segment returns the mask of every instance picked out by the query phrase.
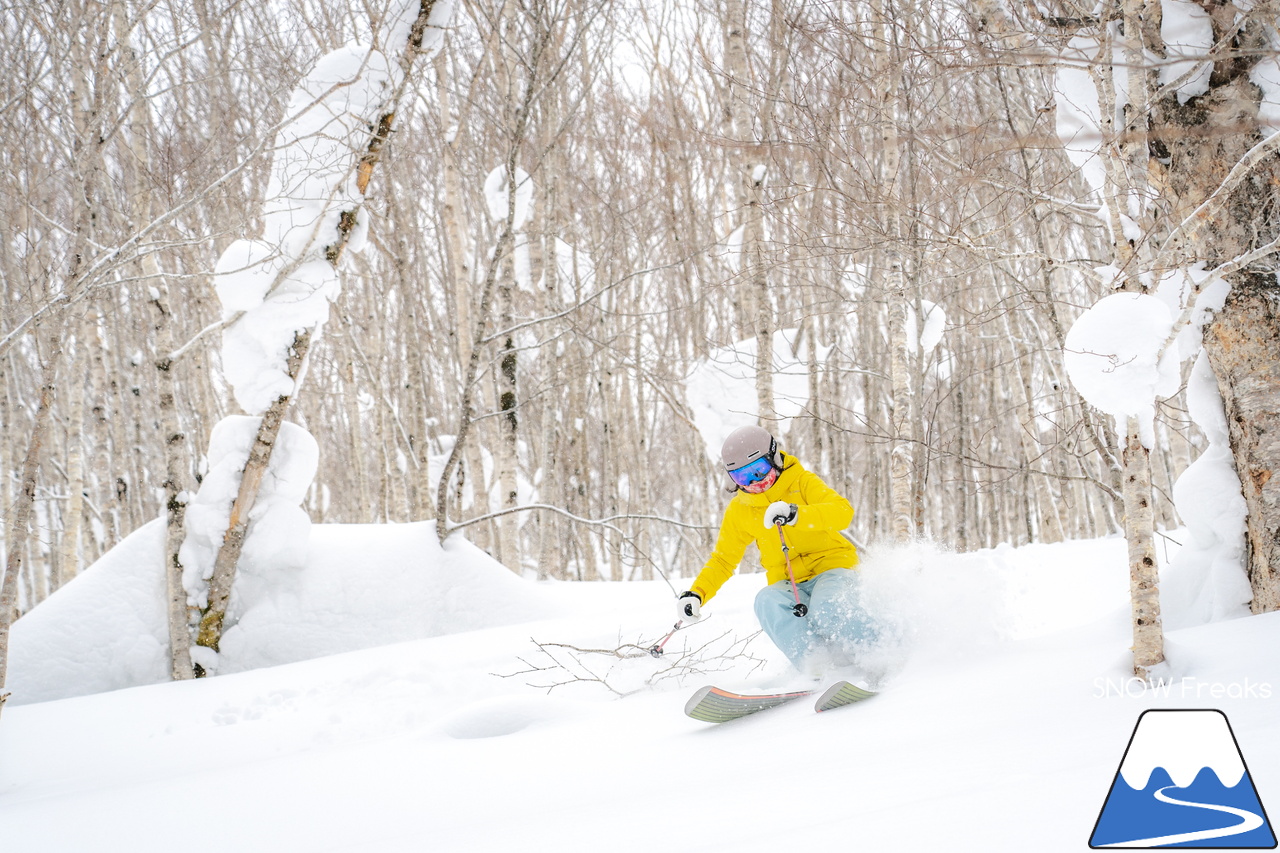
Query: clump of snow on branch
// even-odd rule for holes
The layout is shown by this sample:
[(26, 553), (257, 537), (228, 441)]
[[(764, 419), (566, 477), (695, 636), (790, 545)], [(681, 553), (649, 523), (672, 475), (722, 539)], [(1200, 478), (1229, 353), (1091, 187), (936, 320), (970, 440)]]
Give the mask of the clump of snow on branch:
[[(1104, 171), (1099, 155), (1101, 140), (1100, 111), (1096, 89), (1089, 70), (1099, 54), (1100, 49), (1096, 39), (1078, 36), (1071, 40), (1061, 53), (1059, 66), (1054, 76), (1055, 117), (1057, 133), (1067, 155), (1096, 194), (1100, 192), (1104, 183)], [(1118, 73), (1124, 73), (1122, 65)]]
[[(698, 361), (684, 383), (687, 401), (694, 414), (694, 422), (706, 446), (709, 458), (718, 462), (723, 441), (734, 429), (756, 421), (757, 413), (756, 370), (757, 340), (750, 338), (713, 351)], [(830, 348), (819, 347), (813, 352), (810, 335), (800, 342), (797, 328), (774, 332), (772, 357), (774, 405), (781, 422), (767, 426), (776, 436), (784, 434), (787, 421), (802, 414), (809, 402), (809, 364), (811, 360), (824, 361)]]
[(381, 52), (364, 45), (350, 45), (323, 56), (292, 93), (284, 126), (279, 131), (264, 207), (267, 241), (280, 247), (283, 254), (298, 259), (321, 250), (338, 236), (338, 218), (343, 211), (360, 207), (363, 196), (356, 182), (356, 168), (371, 131), (387, 107), (395, 80), (391, 64)]
[(326, 250), (339, 242), (341, 217), (355, 216), (346, 249), (360, 251), (367, 237), (367, 218), (357, 180), (357, 168), (370, 131), (388, 105), (395, 79), (394, 69), (382, 53), (366, 46), (350, 45), (322, 57), (291, 95), (286, 121), (278, 133), (263, 212), (264, 232), (262, 239), (237, 240), (226, 249), (215, 268), (215, 287), (223, 306), (224, 320), (240, 315), (223, 333), (223, 367), (240, 406), (251, 415), (261, 413), (278, 398), (292, 393), (293, 383), (288, 374), (288, 354), (297, 333), (319, 328), (328, 317), (328, 305), (340, 294), (340, 281)]
[(921, 307), (923, 314), (923, 321), (918, 317), (914, 305), (907, 304), (907, 343), (908, 351), (913, 355), (920, 351), (926, 360), (942, 340), (946, 327), (947, 317), (941, 306), (927, 300), (921, 300)]
[[(381, 43), (393, 50), (401, 50), (410, 38), (412, 27), (420, 12), (422, 0), (391, 0), (383, 21)], [(420, 54), (425, 58), (431, 58), (441, 49), (445, 30), (452, 18), (456, 5), (456, 0), (434, 0), (420, 46)]]
[(1207, 447), (1174, 484), (1174, 499), (1191, 539), (1175, 556), (1172, 580), (1164, 592), (1169, 601), (1167, 625), (1172, 629), (1246, 615), (1252, 594), (1246, 574), (1240, 569), (1244, 559), (1247, 509), (1229, 445), (1227, 420), (1218, 387), (1206, 354), (1202, 351), (1196, 361), (1187, 384), (1187, 402), (1191, 417), (1205, 435)]
[[(297, 333), (320, 328), (328, 315), (328, 306), (341, 292), (330, 251), (347, 231), (345, 250), (359, 252), (367, 243), (368, 217), (358, 179), (358, 167), (373, 130), (387, 111), (403, 73), (398, 60), (369, 45), (350, 44), (324, 55), (291, 93), (285, 119), (277, 134), (262, 214), (264, 229), (260, 239), (235, 240), (222, 255), (215, 268), (215, 288), (223, 305), (224, 321), (239, 316), (223, 333), (223, 364), (238, 404), (248, 414), (259, 414), (294, 387), (288, 375), (288, 355)], [(397, 51), (405, 49), (420, 3), (400, 0), (387, 11), (383, 43)], [(438, 2), (433, 10), (423, 42), (425, 53), (438, 50), (453, 4)]]
[(1224, 279), (1212, 276), (1206, 271), (1204, 261), (1193, 265), (1167, 271), (1152, 283), (1149, 277), (1144, 276), (1151, 294), (1165, 302), (1173, 316), (1178, 317), (1182, 325), (1174, 330), (1178, 335), (1176, 342), (1178, 357), (1183, 361), (1194, 358), (1202, 349), (1203, 327), (1223, 305), (1230, 288), (1229, 283)]
[(1261, 59), (1250, 71), (1249, 79), (1262, 90), (1262, 98), (1259, 108), (1259, 120), (1262, 125), (1274, 131), (1280, 129), (1280, 58), (1274, 53)]
[[(506, 221), (511, 210), (509, 187), (509, 174), (506, 167), (499, 167), (492, 170), (487, 177), (484, 186), (484, 193), (489, 214), (494, 221), (500, 223)], [(514, 174), (516, 189), (515, 196), (513, 230), (520, 231), (527, 225), (532, 211), (534, 188), (530, 175), (518, 166)]]
[(1174, 319), (1165, 303), (1156, 297), (1138, 293), (1117, 293), (1102, 299), (1080, 317), (1066, 336), (1065, 366), (1073, 384), (1091, 405), (1116, 418), (1118, 431), (1124, 434), (1127, 417), (1139, 419), (1141, 440), (1149, 448), (1154, 446), (1154, 419), (1157, 397), (1167, 397), (1177, 393), (1180, 383), (1177, 354), (1162, 351), (1172, 331)]
[[(402, 64), (421, 5), (413, 0), (395, 0), (383, 20), (382, 42), (394, 55), (369, 45), (350, 44), (324, 55), (296, 86), (277, 134), (262, 213), (263, 231), (260, 237), (236, 240), (225, 250), (215, 266), (214, 285), (223, 308), (222, 362), (225, 376), (246, 416), (227, 417), (213, 429), (208, 455), (209, 471), (186, 513), (186, 537), (180, 551), (185, 586), (192, 606), (207, 607), (207, 584), (227, 532), (246, 463), (265, 412), (273, 403), (297, 390), (288, 365), (297, 336), (309, 332), (318, 336), (341, 289), (338, 249), (358, 252), (367, 244), (368, 215), (363, 204), (368, 175), (361, 173), (362, 160), (384, 116), (389, 115), (407, 69)], [(238, 578), (228, 614), (232, 627), (239, 613), (238, 600), (269, 572), (293, 572), (305, 565), (311, 521), (301, 507), (319, 464), (317, 442), (303, 428), (284, 422), (274, 445), (268, 468), (248, 519), (248, 531), (238, 565)], [(437, 2), (422, 40), (422, 53), (430, 54), (439, 49), (454, 3)], [(214, 670), (217, 660), (200, 660), (205, 669)]]
[[(250, 516), (250, 524), (238, 568), (238, 579), (229, 614), (234, 619), (241, 595), (268, 574), (300, 570), (307, 561), (311, 522), (301, 505), (318, 469), (319, 449), (316, 441), (307, 430), (285, 421), (278, 436), (263, 483)], [(212, 432), (208, 453), (209, 468), (200, 489), (186, 510), (188, 532), (179, 554), (184, 570), (183, 582), (192, 606), (207, 607), (208, 581), (213, 572), (216, 556), (229, 526), (230, 512), (240, 485), (241, 475), (258, 431), (260, 418), (234, 415), (219, 422)]]
[(260, 240), (237, 240), (223, 253), (215, 269), (215, 288), (222, 302), (225, 319), (243, 312), (243, 316), (224, 330), (222, 352), (223, 374), (234, 390), (237, 402), (246, 412), (260, 413), (279, 397), (291, 395), (295, 385), (288, 372), (289, 352), (299, 331), (320, 326), (328, 319), (330, 301), (336, 299), (341, 288), (335, 268), (326, 259), (292, 260), (271, 244)]

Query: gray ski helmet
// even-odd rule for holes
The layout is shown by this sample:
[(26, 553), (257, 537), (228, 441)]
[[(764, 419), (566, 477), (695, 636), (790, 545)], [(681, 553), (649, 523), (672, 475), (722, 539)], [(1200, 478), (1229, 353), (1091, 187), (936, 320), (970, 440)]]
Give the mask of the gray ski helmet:
[(734, 470), (750, 463), (763, 456), (767, 456), (774, 467), (780, 467), (776, 441), (768, 431), (761, 427), (752, 425), (738, 428), (727, 437), (722, 446), (721, 459), (726, 471)]

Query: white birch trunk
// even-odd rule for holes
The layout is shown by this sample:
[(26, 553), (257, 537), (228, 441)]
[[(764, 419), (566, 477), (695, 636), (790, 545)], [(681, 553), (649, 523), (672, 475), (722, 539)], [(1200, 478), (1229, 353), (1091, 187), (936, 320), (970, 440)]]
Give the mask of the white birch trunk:
[[(182, 583), (183, 569), (178, 553), (184, 539), (185, 493), (187, 481), (186, 435), (180, 429), (176, 403), (175, 364), (170, 354), (175, 350), (168, 284), (154, 252), (143, 255), (141, 263), (154, 314), (159, 424), (164, 446), (165, 466), (164, 488), (166, 521), (165, 568), (166, 590), (166, 617), (170, 642), (170, 669), (173, 680), (191, 679), (194, 673), (190, 655), (191, 640), (187, 594)], [(131, 44), (127, 8), (123, 2), (113, 3), (113, 25), (118, 43), (122, 46), (125, 80), (133, 101), (130, 126), (122, 136), (134, 165), (134, 177), (131, 195), (131, 215), (135, 232), (149, 224), (153, 216), (154, 204), (146, 176), (150, 171), (150, 151), (145, 140), (152, 126), (141, 68)]]
[(890, 466), (891, 531), (894, 542), (904, 543), (913, 538), (914, 525), (913, 484), (914, 455), (911, 443), (912, 381), (907, 341), (908, 300), (904, 266), (904, 239), (902, 219), (902, 192), (901, 145), (898, 128), (901, 105), (901, 62), (897, 45), (897, 24), (892, 10), (882, 1), (876, 8), (883, 52), (878, 57), (878, 78), (882, 86), (877, 118), (882, 151), (881, 184), (886, 197), (885, 245), (886, 289), (889, 308), (889, 339), (891, 395), (892, 400)]
[(763, 211), (762, 203), (766, 164), (759, 162), (763, 150), (754, 142), (753, 111), (747, 95), (751, 72), (747, 57), (747, 8), (743, 0), (727, 0), (725, 7), (725, 68), (728, 78), (725, 107), (733, 161), (730, 173), (733, 177), (731, 195), (741, 221), (741, 276), (746, 285), (747, 313), (757, 348), (755, 376), (758, 422), (767, 428), (773, 429), (772, 422), (777, 419), (774, 403), (772, 349), (774, 318), (764, 258)]
[(3, 692), (7, 677), (8, 647), (11, 628), (17, 617), (17, 596), (19, 575), (22, 569), (22, 556), (29, 532), (29, 525), (36, 496), (38, 473), (55, 393), (57, 365), (62, 353), (56, 346), (43, 367), (39, 398), (32, 432), (23, 466), (19, 494), (8, 514), (8, 524), (5, 532), (6, 558), (3, 577), (0, 581), (0, 711), (8, 695)]
[[(558, 236), (559, 230), (560, 176), (563, 160), (553, 154), (549, 157), (545, 183), (546, 203), (542, 206), (543, 276), (539, 299), (542, 315), (549, 316), (561, 305)], [(558, 405), (544, 405), (542, 409), (539, 436), (541, 479), (538, 488), (540, 502), (563, 505), (557, 420), (560, 413)], [(537, 521), (537, 577), (542, 580), (552, 576), (552, 566), (563, 559), (563, 553), (557, 555), (560, 524), (546, 513)], [(555, 366), (546, 371), (544, 382), (564, 383), (566, 379)], [(550, 127), (544, 130), (543, 150), (552, 150)], [(563, 571), (557, 566), (554, 577), (563, 577)]]
[[(84, 495), (86, 487), (84, 467), (84, 394), (71, 394), (66, 402), (69, 407), (67, 426), (67, 450), (66, 457), (68, 498), (64, 520), (64, 529), (55, 587), (59, 588), (74, 578), (78, 573), (84, 513)], [(68, 350), (76, 347), (76, 340), (68, 341)]]
[[(1129, 69), (1125, 126), (1118, 133), (1113, 120), (1117, 98), (1115, 67), (1107, 60), (1095, 71), (1105, 147), (1102, 160), (1106, 177), (1104, 191), (1111, 219), (1114, 264), (1122, 271), (1125, 291), (1141, 292), (1146, 289), (1139, 274), (1152, 268), (1152, 242), (1130, 243), (1120, 218), (1122, 214), (1137, 222), (1146, 235), (1152, 232), (1151, 202), (1146, 177), (1150, 75), (1139, 70), (1146, 66), (1141, 24), (1142, 0), (1125, 0), (1121, 12), (1124, 21), (1123, 54)], [(1165, 660), (1154, 540), (1150, 451), (1140, 440), (1138, 420), (1129, 417), (1121, 453), (1121, 475), (1124, 510), (1124, 533), (1128, 547), (1133, 639), (1133, 671), (1138, 678), (1149, 679), (1154, 668)], [(1109, 38), (1102, 41), (1108, 60), (1112, 55)]]
[(1163, 635), (1158, 583), (1158, 570), (1154, 540), (1154, 522), (1152, 504), (1150, 454), (1139, 438), (1137, 419), (1129, 418), (1123, 458), (1124, 469), (1123, 488), (1125, 511), (1125, 534), (1128, 547), (1133, 637), (1133, 662), (1135, 676), (1144, 679), (1150, 678), (1152, 669), (1164, 661)]

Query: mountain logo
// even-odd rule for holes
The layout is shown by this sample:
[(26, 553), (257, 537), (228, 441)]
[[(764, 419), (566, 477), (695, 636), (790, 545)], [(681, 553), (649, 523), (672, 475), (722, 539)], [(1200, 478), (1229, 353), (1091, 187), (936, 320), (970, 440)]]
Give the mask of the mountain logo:
[(1215, 710), (1147, 710), (1139, 718), (1091, 836), (1090, 848), (1204, 848), (1273, 849), (1278, 844), (1225, 713)]

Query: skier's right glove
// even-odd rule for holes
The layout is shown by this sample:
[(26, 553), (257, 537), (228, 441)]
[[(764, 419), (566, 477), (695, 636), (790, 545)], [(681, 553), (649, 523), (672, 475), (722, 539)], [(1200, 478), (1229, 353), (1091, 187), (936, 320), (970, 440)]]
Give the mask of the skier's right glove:
[(677, 598), (678, 618), (687, 623), (693, 623), (698, 621), (702, 618), (700, 613), (701, 599), (699, 595), (691, 591), (686, 591)]

